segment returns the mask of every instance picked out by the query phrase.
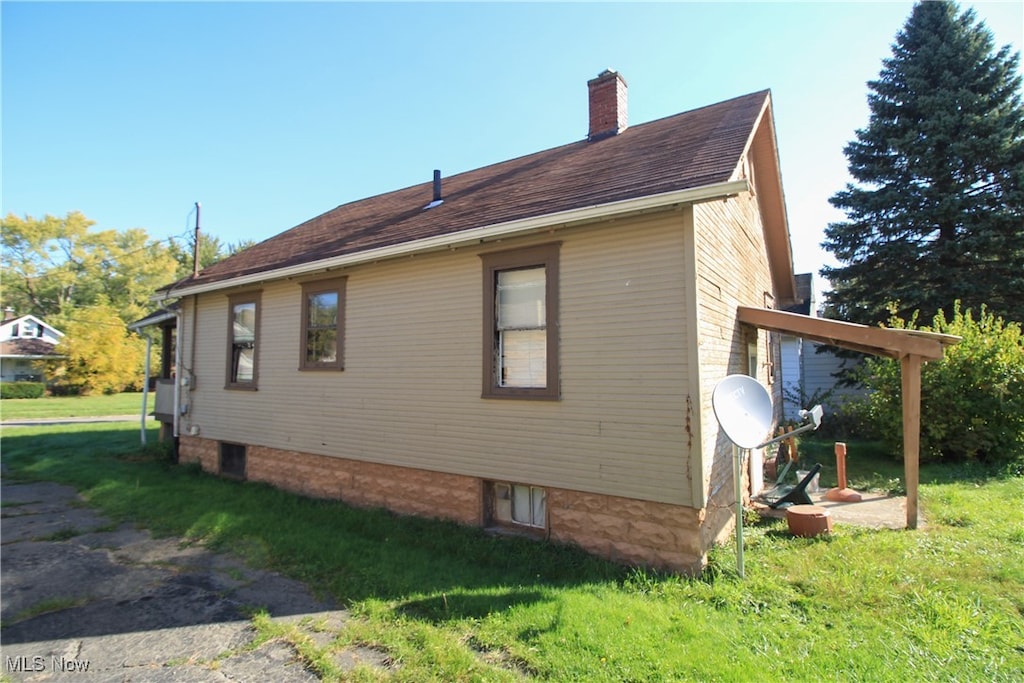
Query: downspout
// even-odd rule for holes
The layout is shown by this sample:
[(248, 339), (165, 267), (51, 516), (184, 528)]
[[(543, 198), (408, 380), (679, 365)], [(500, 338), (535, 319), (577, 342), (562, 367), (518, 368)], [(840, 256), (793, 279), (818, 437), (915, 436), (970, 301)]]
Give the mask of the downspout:
[(146, 422), (148, 402), (151, 365), (151, 356), (152, 338), (148, 331), (146, 334), (146, 353), (144, 371), (144, 378), (142, 408), (140, 422), (140, 439), (143, 446), (147, 445), (146, 428)]
[(180, 390), (182, 351), (182, 342), (184, 337), (183, 333), (184, 329), (183, 322), (184, 319), (183, 312), (180, 308), (176, 311), (176, 321), (177, 337), (175, 347), (175, 363), (173, 403), (173, 439), (179, 438), (180, 406)]
[[(197, 332), (195, 332), (196, 338), (191, 339), (190, 348), (190, 361), (188, 369), (188, 380), (187, 387), (189, 395), (187, 400), (186, 409), (190, 416), (190, 424), (193, 425), (190, 430), (194, 428), (194, 424), (192, 415), (193, 401), (192, 395), (195, 390), (196, 376), (195, 372), (197, 337)], [(192, 296), (192, 329), (198, 331), (198, 294)]]

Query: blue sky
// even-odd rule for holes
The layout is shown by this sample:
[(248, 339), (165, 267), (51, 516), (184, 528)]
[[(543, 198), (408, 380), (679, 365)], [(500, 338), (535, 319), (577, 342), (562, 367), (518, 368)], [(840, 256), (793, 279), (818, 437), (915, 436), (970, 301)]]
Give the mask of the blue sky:
[[(619, 71), (629, 84), (629, 121), (634, 125), (766, 88), (772, 89), (796, 272), (815, 271), (831, 257), (819, 248), (827, 222), (843, 218), (826, 201), (848, 181), (843, 147), (868, 121), (866, 81), (875, 78), (913, 3), (522, 3), (94, 3), (2, 2), (2, 213), (38, 216), (80, 210), (102, 229), (145, 228), (155, 239), (183, 235), (194, 225), (193, 203), (202, 202), (202, 228), (227, 243), (263, 240), (345, 202), (431, 180), (433, 168), (452, 174), (582, 139), (587, 133), (587, 81), (609, 66)], [(1024, 45), (1024, 2), (968, 2), (995, 35), (996, 45)]]

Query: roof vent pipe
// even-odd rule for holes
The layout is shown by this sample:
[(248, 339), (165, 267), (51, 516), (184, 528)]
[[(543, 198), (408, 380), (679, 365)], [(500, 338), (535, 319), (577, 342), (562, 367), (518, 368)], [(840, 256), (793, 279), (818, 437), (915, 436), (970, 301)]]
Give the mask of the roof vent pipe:
[(433, 179), (433, 198), (431, 202), (424, 207), (424, 210), (433, 208), (443, 203), (441, 181), (441, 171), (436, 169), (435, 168)]

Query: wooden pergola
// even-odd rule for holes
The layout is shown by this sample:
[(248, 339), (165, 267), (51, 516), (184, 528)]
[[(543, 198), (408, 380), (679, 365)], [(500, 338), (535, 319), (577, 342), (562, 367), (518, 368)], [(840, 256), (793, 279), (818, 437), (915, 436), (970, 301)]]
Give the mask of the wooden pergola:
[(898, 359), (901, 363), (903, 431), (905, 482), (907, 494), (907, 528), (916, 530), (918, 523), (918, 503), (921, 406), (921, 366), (924, 361), (942, 359), (945, 347), (959, 342), (961, 337), (931, 332), (875, 327), (761, 308), (738, 306), (737, 311), (738, 321), (763, 329), (797, 336), (817, 342), (875, 355)]

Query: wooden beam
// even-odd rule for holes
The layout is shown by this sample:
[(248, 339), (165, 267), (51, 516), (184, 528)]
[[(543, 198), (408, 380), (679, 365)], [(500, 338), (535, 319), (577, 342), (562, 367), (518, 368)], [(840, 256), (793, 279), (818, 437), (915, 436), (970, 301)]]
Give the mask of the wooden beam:
[(961, 337), (922, 331), (870, 327), (847, 322), (806, 316), (768, 309), (737, 306), (738, 321), (760, 328), (793, 335), (819, 342), (872, 354), (900, 359), (901, 371), (904, 465), (907, 512), (907, 528), (916, 529), (918, 525), (919, 452), (920, 448), (922, 365), (924, 361), (942, 359), (945, 346), (958, 343)]
[(877, 355), (900, 358), (906, 355), (914, 355), (927, 360), (942, 359), (944, 346), (958, 342), (960, 338), (950, 335), (876, 327), (768, 309), (738, 306), (737, 313), (739, 321), (764, 329), (790, 334), (814, 341)]
[(908, 529), (916, 529), (918, 525), (919, 496), (919, 464), (921, 413), (921, 369), (924, 361), (942, 359), (945, 346), (957, 343), (961, 340), (957, 336), (921, 331), (871, 327), (835, 320), (811, 317), (768, 309), (739, 306), (736, 313), (739, 321), (759, 328), (799, 336), (809, 340), (901, 360), (901, 370), (904, 464)]
[(922, 357), (910, 354), (901, 358), (901, 369), (904, 455), (907, 517), (907, 529), (916, 529), (918, 525), (919, 451), (920, 445), (921, 401), (921, 375)]

